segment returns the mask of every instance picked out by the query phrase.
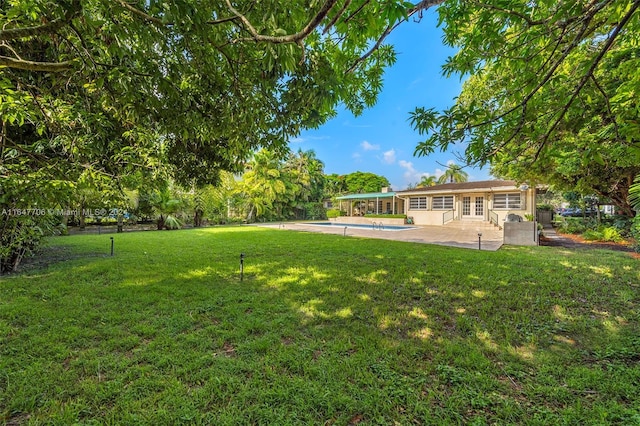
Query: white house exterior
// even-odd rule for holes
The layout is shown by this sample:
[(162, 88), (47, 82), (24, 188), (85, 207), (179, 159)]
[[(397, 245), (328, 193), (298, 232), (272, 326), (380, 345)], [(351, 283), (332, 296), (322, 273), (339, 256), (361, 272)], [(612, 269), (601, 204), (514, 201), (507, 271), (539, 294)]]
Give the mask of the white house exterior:
[(452, 221), (479, 221), (490, 222), (501, 227), (509, 214), (518, 215), (524, 220), (525, 215), (535, 215), (536, 201), (536, 188), (525, 185), (518, 185), (513, 181), (492, 180), (486, 181), (455, 183), (449, 183), (396, 192), (395, 196), (404, 201), (406, 215), (417, 225), (443, 225)]

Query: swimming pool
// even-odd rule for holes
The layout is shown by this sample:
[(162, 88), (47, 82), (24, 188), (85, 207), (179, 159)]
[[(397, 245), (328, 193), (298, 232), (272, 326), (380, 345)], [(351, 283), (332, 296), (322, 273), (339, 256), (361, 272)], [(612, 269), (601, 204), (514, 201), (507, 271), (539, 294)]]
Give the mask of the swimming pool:
[(320, 226), (326, 226), (340, 228), (355, 228), (375, 230), (388, 231), (400, 231), (404, 230), (417, 229), (413, 226), (391, 225), (381, 225), (381, 226), (376, 223), (375, 226), (372, 224), (359, 224), (347, 223), (325, 222), (306, 222), (305, 225)]

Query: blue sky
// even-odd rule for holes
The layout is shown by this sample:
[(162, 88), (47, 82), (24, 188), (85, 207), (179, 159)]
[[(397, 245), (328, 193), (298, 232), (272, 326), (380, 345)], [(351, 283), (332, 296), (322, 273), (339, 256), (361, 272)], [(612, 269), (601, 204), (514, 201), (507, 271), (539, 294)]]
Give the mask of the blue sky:
[[(355, 171), (370, 172), (387, 177), (394, 190), (406, 189), (409, 184), (418, 182), (424, 174), (439, 177), (449, 162), (457, 162), (454, 152), (435, 153), (427, 157), (413, 157), (413, 151), (422, 137), (410, 127), (409, 112), (418, 106), (433, 107), (440, 110), (452, 105), (461, 88), (461, 82), (459, 76), (443, 77), (441, 68), (447, 58), (456, 52), (442, 44), (442, 31), (436, 27), (437, 15), (435, 8), (425, 12), (423, 19), (418, 23), (412, 21), (404, 23), (388, 37), (387, 43), (395, 45), (398, 61), (385, 72), (383, 89), (378, 98), (377, 104), (358, 117), (343, 109), (329, 122), (317, 129), (306, 131), (289, 143), (292, 150), (314, 150), (318, 158), (325, 163), (325, 174), (347, 174)], [(470, 181), (491, 179), (488, 170), (466, 168)]]

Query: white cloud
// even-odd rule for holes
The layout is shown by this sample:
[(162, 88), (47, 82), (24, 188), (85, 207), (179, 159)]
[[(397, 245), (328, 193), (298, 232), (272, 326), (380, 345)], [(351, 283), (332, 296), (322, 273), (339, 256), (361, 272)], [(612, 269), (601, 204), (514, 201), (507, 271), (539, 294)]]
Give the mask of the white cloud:
[(412, 163), (405, 160), (401, 160), (397, 163), (408, 172), (412, 173), (416, 171), (415, 170)]
[(405, 181), (405, 185), (411, 184), (415, 184), (420, 182), (423, 176), (429, 176), (430, 174), (425, 172), (421, 172), (415, 169), (413, 163), (405, 160), (399, 160), (398, 163), (399, 166), (404, 169), (403, 177)]
[(396, 156), (394, 148), (390, 150), (383, 153), (383, 161), (388, 164), (394, 164), (396, 160)]
[(297, 137), (290, 139), (289, 142), (294, 144), (307, 142), (314, 141), (326, 140), (331, 139), (331, 137), (326, 135), (323, 135), (319, 136), (315, 136)]
[(360, 153), (356, 152), (355, 151), (352, 155), (352, 158), (357, 160), (361, 159), (362, 155)]
[(415, 169), (412, 162), (409, 162), (405, 160), (400, 160), (398, 163), (400, 167), (404, 169), (405, 170), (403, 175), (405, 179), (405, 183), (411, 183), (415, 180), (415, 176), (419, 174)]
[(378, 150), (380, 149), (380, 145), (374, 144), (369, 143), (368, 141), (364, 140), (360, 145), (363, 150), (366, 151), (374, 150)]

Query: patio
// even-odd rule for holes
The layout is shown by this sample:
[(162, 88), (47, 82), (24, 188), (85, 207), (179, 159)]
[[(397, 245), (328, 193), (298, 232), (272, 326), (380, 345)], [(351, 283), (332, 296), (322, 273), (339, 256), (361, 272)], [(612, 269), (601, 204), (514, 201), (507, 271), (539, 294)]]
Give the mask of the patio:
[(481, 250), (496, 251), (503, 245), (503, 231), (490, 224), (480, 222), (470, 223), (452, 222), (443, 226), (418, 226), (412, 229), (402, 230), (397, 231), (359, 228), (341, 227), (316, 226), (302, 222), (285, 222), (279, 223), (257, 224), (258, 226), (281, 229), (292, 231), (321, 232), (357, 237), (384, 239), (419, 243), (440, 245), (472, 249), (479, 249), (479, 238), (477, 234), (481, 233)]

